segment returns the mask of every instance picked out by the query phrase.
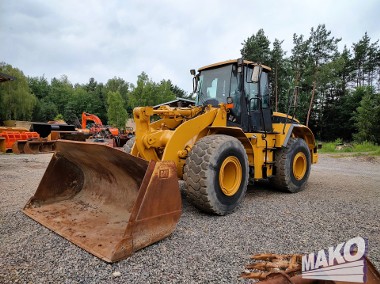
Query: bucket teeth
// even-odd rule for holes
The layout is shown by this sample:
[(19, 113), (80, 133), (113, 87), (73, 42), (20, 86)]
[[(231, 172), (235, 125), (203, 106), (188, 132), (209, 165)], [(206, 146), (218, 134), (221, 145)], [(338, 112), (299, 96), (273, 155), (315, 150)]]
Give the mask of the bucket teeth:
[(290, 266), (290, 262), (289, 261), (281, 260), (275, 260), (272, 262), (261, 262), (253, 264), (250, 264), (246, 266), (247, 268), (252, 269), (262, 270), (264, 271), (266, 270), (275, 268), (284, 269), (288, 268)]
[(283, 254), (284, 255), (279, 254), (268, 253), (264, 254), (258, 254), (251, 256), (251, 259), (260, 260), (265, 260), (269, 261), (273, 259), (282, 259), (291, 257), (293, 255)]
[(240, 276), (241, 278), (246, 279), (256, 279), (261, 280), (265, 279), (268, 275), (270, 273), (260, 272), (243, 272)]
[(285, 275), (292, 276), (300, 273), (301, 267), (302, 255), (296, 254), (293, 255), (289, 254), (277, 254), (267, 253), (263, 254), (259, 254), (253, 255), (250, 258), (256, 262), (246, 265), (246, 271), (243, 272), (240, 277), (245, 278), (261, 280), (266, 279), (269, 274), (274, 273), (281, 273)]

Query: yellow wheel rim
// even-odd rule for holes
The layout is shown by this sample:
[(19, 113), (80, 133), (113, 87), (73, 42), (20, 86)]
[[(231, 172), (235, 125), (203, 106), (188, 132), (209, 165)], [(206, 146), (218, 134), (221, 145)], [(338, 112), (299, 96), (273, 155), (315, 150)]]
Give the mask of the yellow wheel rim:
[(296, 180), (302, 180), (303, 176), (304, 177), (307, 170), (307, 162), (306, 155), (302, 152), (298, 152), (295, 156), (293, 162), (293, 174)]
[(233, 196), (239, 189), (241, 183), (242, 177), (242, 167), (240, 162), (237, 158), (233, 156), (228, 156), (223, 162), (220, 169), (219, 174), (219, 182), (222, 192), (227, 196)]

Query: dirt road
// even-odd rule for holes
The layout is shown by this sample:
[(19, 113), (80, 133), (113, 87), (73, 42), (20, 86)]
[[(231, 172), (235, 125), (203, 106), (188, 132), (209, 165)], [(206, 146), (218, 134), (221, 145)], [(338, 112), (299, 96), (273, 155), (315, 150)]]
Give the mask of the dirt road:
[[(0, 160), (0, 283), (41, 283), (50, 282), (63, 283), (104, 282), (127, 283), (227, 283), (246, 282), (238, 279), (251, 254), (267, 252), (280, 253), (308, 253), (332, 246), (357, 236), (368, 238), (370, 259), (380, 270), (380, 158), (342, 157), (327, 155), (320, 155), (320, 162), (313, 166), (309, 182), (305, 190), (296, 194), (285, 194), (266, 188), (250, 188), (243, 203), (236, 212), (224, 217), (211, 216), (200, 212), (184, 200), (182, 217), (174, 233), (168, 238), (138, 252), (131, 257), (115, 264), (107, 264), (84, 251), (23, 215), (20, 210), (35, 191), (52, 154), (30, 155), (2, 154)], [(118, 278), (112, 275), (114, 271), (122, 273)]]

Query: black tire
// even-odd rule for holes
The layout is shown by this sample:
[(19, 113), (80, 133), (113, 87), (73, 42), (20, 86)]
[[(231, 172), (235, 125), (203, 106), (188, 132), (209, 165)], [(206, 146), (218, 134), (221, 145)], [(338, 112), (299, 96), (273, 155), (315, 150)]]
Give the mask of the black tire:
[(187, 159), (184, 168), (184, 180), (187, 186), (186, 195), (189, 201), (200, 210), (219, 215), (224, 215), (233, 211), (241, 202), (245, 195), (247, 188), (249, 172), (248, 158), (245, 149), (239, 140), (233, 137), (225, 135), (210, 135), (202, 138), (196, 142)]
[(275, 176), (270, 178), (270, 184), (282, 191), (293, 193), (301, 191), (304, 189), (310, 174), (311, 162), (311, 157), (309, 149), (305, 141), (300, 138), (290, 138), (286, 147), (282, 148), (276, 155), (275, 162), (276, 172)]
[(131, 153), (131, 151), (135, 141), (135, 137), (133, 137), (129, 139), (123, 147), (124, 152), (129, 153), (127, 154)]

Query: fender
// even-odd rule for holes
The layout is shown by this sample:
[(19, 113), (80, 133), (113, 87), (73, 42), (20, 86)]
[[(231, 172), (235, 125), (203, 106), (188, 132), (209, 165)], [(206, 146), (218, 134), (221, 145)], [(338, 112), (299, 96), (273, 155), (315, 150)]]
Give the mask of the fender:
[(317, 150), (316, 143), (314, 135), (311, 130), (307, 126), (300, 124), (291, 124), (289, 129), (286, 135), (286, 137), (282, 146), (284, 147), (286, 146), (291, 136), (304, 139), (308, 146), (310, 150), (311, 157), (312, 163), (317, 163), (318, 159), (318, 155)]
[(252, 166), (254, 163), (254, 157), (253, 153), (254, 153), (253, 147), (251, 143), (246, 134), (247, 133), (244, 133), (242, 129), (238, 127), (217, 127), (213, 126), (215, 127), (209, 127), (209, 131), (208, 135), (215, 134), (223, 134), (231, 136), (237, 138), (243, 145), (246, 150), (246, 151), (248, 158), (249, 164)]

